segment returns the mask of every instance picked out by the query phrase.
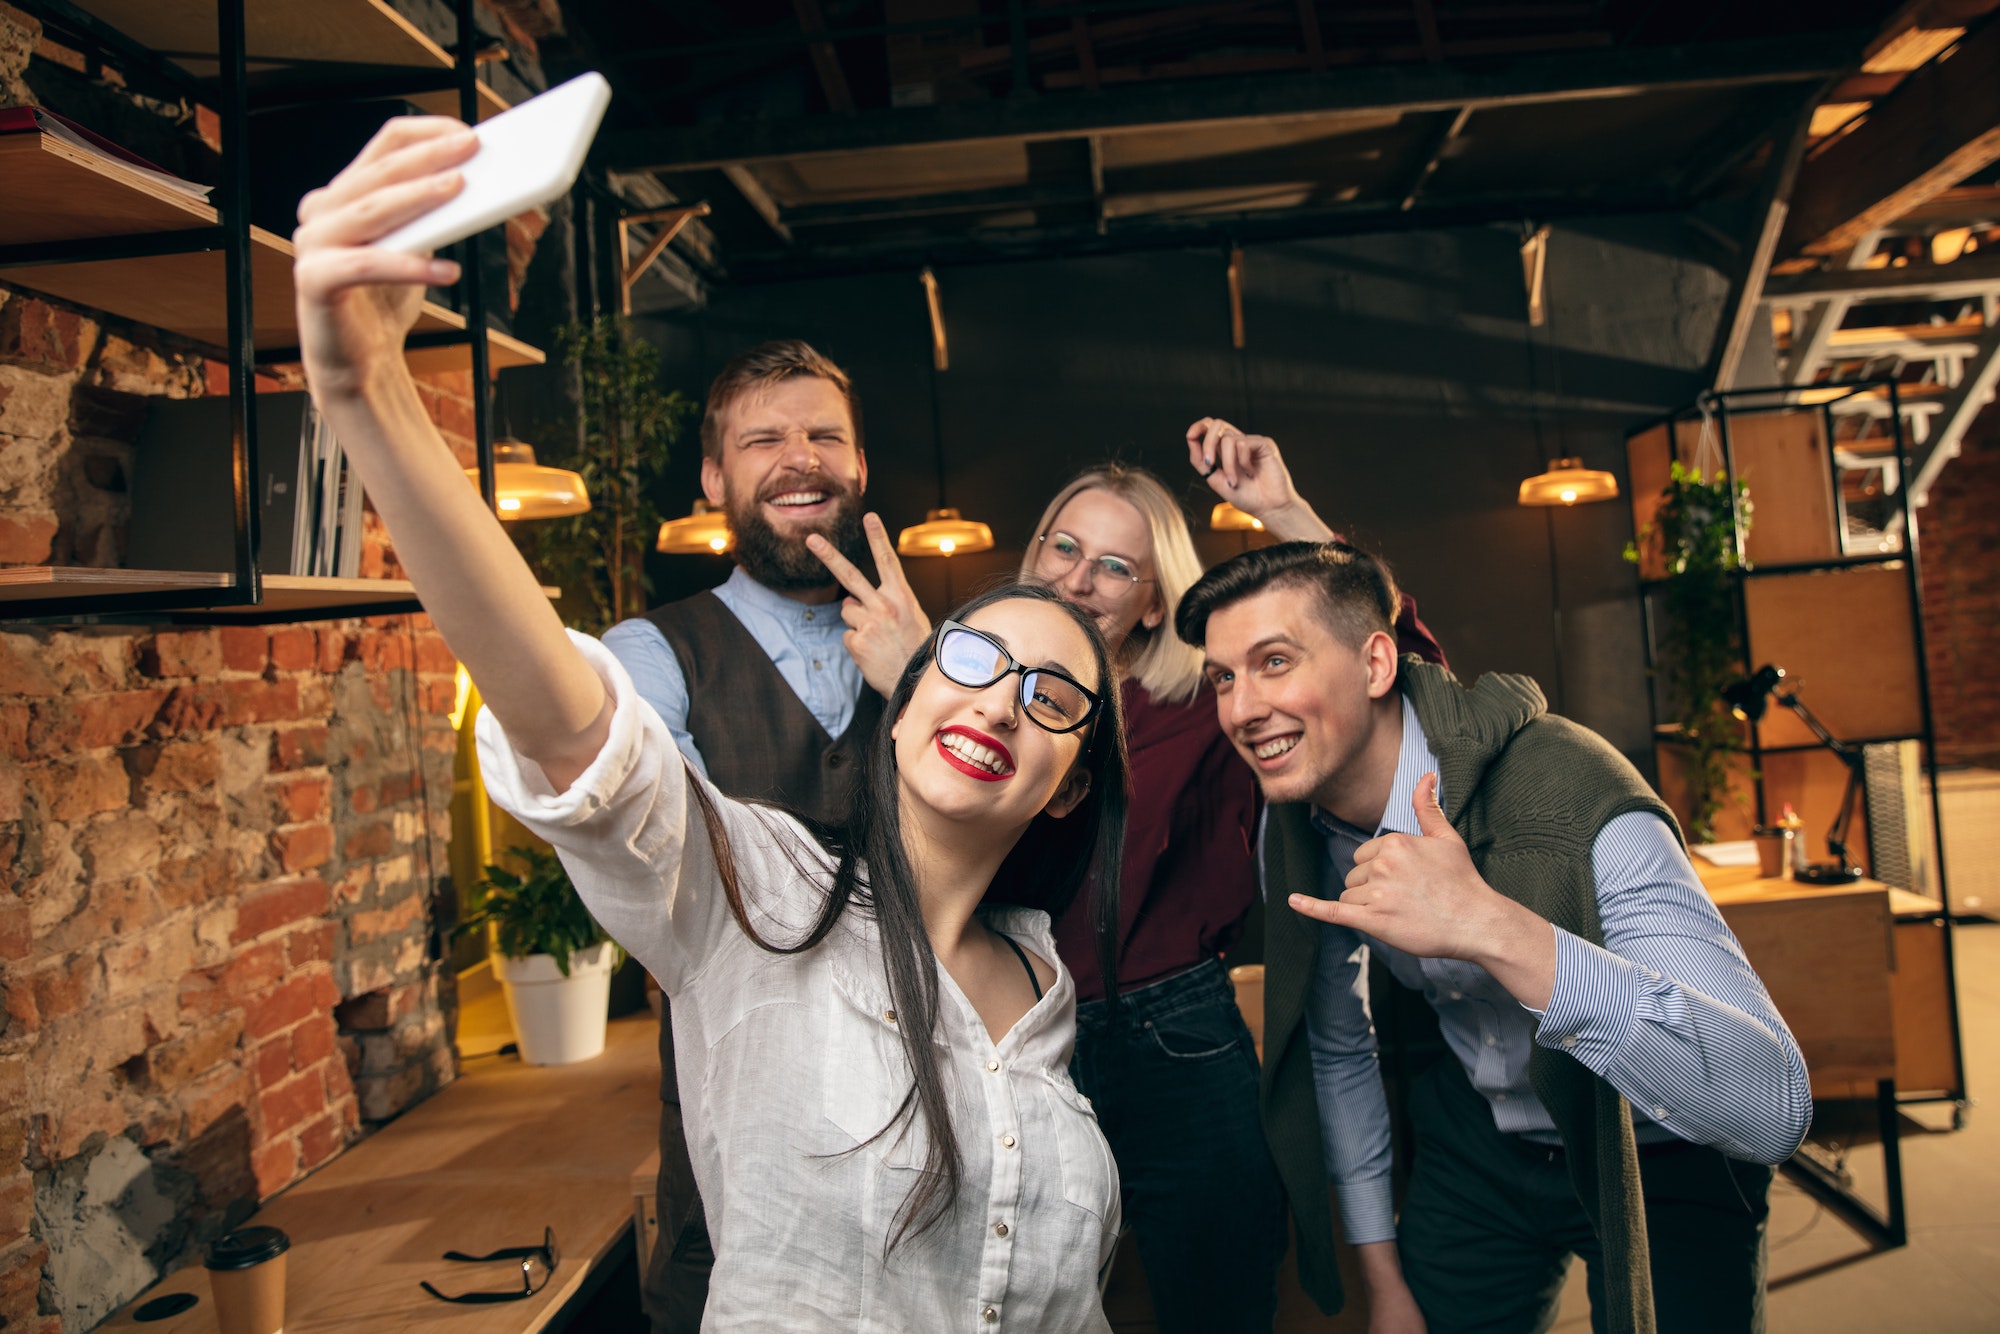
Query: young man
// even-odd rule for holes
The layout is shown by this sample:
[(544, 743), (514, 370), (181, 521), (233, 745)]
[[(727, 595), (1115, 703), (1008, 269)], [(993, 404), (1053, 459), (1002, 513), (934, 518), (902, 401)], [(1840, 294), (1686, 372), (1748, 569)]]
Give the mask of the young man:
[[(1301, 1280), (1325, 1310), (1341, 1304), (1325, 1185), (1331, 1175), (1347, 1242), (1357, 1245), (1371, 1300), (1371, 1331), (1540, 1331), (1553, 1317), (1570, 1254), (1586, 1258), (1597, 1331), (1761, 1331), (1768, 1166), (1789, 1156), (1804, 1137), (1812, 1106), (1800, 1051), (1691, 868), (1672, 817), (1634, 769), (1599, 736), (1549, 713), (1528, 677), (1489, 675), (1467, 689), (1444, 669), (1395, 653), (1396, 586), (1378, 560), (1338, 542), (1289, 543), (1247, 553), (1211, 570), (1182, 600), (1175, 625), (1184, 639), (1201, 646), (1224, 730), (1256, 772), (1270, 805), (1261, 856), (1268, 910), (1264, 1086), (1266, 1130), (1298, 1223)], [(1408, 1092), (1417, 1156), (1398, 1232), (1391, 1194), (1390, 1125), (1366, 991), (1370, 949), (1434, 1008), (1449, 1051)]]
[[(804, 542), (817, 533), (851, 559), (860, 560), (867, 536), (887, 549), (879, 520), (861, 515), (868, 468), (861, 441), (858, 399), (847, 373), (802, 341), (784, 340), (759, 345), (728, 362), (711, 386), (701, 430), (703, 491), (730, 518), (737, 568), (721, 586), (612, 627), (602, 640), (626, 668), (640, 694), (659, 712), (687, 760), (731, 796), (769, 799), (830, 823), (846, 818), (858, 761), (881, 713), (882, 697), (868, 688), (842, 643), (841, 588)], [(646, 1275), (646, 1308), (657, 1334), (691, 1334), (699, 1328), (713, 1259), (682, 1128), (670, 1024), (663, 1023), (661, 1157), (657, 1202), (661, 1233)]]

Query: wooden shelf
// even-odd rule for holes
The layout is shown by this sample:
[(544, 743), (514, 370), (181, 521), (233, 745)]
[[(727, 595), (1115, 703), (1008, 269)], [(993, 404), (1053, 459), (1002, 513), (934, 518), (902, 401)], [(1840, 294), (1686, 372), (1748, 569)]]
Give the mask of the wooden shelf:
[[(5, 204), (0, 204), (0, 246), (190, 230), (218, 225), (217, 211), (116, 164), (75, 149), (50, 135), (0, 134), (0, 178), (8, 182)], [(222, 250), (181, 254), (80, 261), (0, 269), (0, 278), (13, 285), (217, 346), (227, 344), (225, 262)], [(291, 245), (285, 238), (251, 228), (256, 347), (262, 351), (297, 346)], [(543, 363), (542, 351), (498, 331), (488, 332), (492, 369)], [(407, 360), (420, 373), (470, 368), (468, 345), (412, 349)], [(462, 315), (427, 301), (412, 332), (431, 333), (465, 329)]]
[(252, 605), (204, 606), (203, 593), (227, 591), (236, 584), (232, 573), (137, 570), (76, 567), (24, 566), (0, 568), (0, 605), (12, 604), (21, 615), (33, 616), (35, 602), (92, 598), (112, 599), (137, 594), (186, 593), (180, 606), (190, 612), (249, 620), (291, 617), (322, 610), (330, 616), (341, 615), (344, 608), (407, 602), (412, 610), (418, 607), (413, 586), (406, 580), (332, 578), (267, 574), (262, 578), (262, 601)]
[[(330, 65), (369, 69), (452, 70), (454, 58), (384, 0), (245, 0), (246, 61), (252, 87), (328, 84)], [(212, 0), (77, 0), (77, 6), (202, 79), (218, 78), (216, 6)], [(411, 95), (408, 99), (432, 114), (458, 115), (456, 89)], [(508, 108), (508, 103), (482, 81), (478, 86), (481, 120)]]
[[(230, 589), (236, 584), (232, 573), (144, 570), (90, 567), (0, 566), (0, 619), (40, 616), (34, 604), (63, 602), (73, 610), (77, 599), (101, 599), (109, 606), (115, 599), (136, 595), (183, 594), (171, 609), (155, 609), (159, 615), (197, 614), (203, 617), (261, 620), (316, 619), (310, 613), (324, 613), (322, 620), (350, 614), (349, 608), (379, 608), (387, 604), (408, 604), (396, 610), (421, 611), (413, 585), (407, 580), (320, 577), (265, 574), (262, 579), (262, 602), (231, 606), (207, 606), (203, 594)], [(553, 601), (561, 597), (560, 587), (542, 584), (542, 593)], [(365, 614), (390, 614), (379, 609)]]

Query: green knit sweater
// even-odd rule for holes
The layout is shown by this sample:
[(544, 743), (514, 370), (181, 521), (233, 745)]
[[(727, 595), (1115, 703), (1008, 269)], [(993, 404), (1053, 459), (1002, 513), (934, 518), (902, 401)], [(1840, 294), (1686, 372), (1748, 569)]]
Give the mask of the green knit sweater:
[[(1451, 823), (1468, 844), (1475, 865), (1491, 887), (1584, 940), (1602, 944), (1590, 850), (1609, 820), (1632, 811), (1651, 811), (1675, 826), (1671, 815), (1628, 761), (1593, 732), (1548, 713), (1540, 688), (1528, 677), (1488, 674), (1468, 689), (1443, 669), (1406, 655), (1398, 679), (1439, 762), (1441, 791)], [(1296, 1225), (1300, 1280), (1324, 1312), (1333, 1313), (1343, 1305), (1304, 1012), (1319, 945), (1318, 925), (1287, 906), (1288, 893), (1322, 894), (1328, 865), (1324, 839), (1311, 824), (1309, 805), (1270, 807), (1263, 848), (1267, 915), (1263, 1117), (1269, 1145), (1287, 1189)], [(1616, 1091), (1572, 1057), (1537, 1046), (1529, 1060), (1532, 1085), (1560, 1132), (1577, 1195), (1597, 1228), (1606, 1262), (1608, 1327), (1619, 1334), (1653, 1334), (1654, 1321), (1639, 1170), (1628, 1105)]]

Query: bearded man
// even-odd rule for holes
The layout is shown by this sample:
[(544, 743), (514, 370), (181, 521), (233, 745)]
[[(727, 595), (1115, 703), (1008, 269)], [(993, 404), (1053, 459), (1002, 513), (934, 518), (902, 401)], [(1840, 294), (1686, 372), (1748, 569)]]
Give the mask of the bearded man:
[[(762, 343), (729, 361), (711, 386), (701, 430), (703, 493), (730, 519), (737, 567), (722, 585), (612, 627), (602, 638), (673, 735), (687, 762), (732, 797), (770, 800), (822, 821), (837, 824), (847, 818), (859, 762), (884, 706), (843, 646), (842, 589), (805, 541), (816, 534), (856, 562), (871, 541), (887, 549), (879, 518), (861, 515), (868, 468), (861, 442), (859, 403), (849, 375), (802, 340)], [(713, 1257), (682, 1127), (671, 1024), (662, 1022), (661, 1162), (657, 1193), (659, 1237), (648, 1265), (644, 1304), (656, 1334), (693, 1334), (700, 1324)]]

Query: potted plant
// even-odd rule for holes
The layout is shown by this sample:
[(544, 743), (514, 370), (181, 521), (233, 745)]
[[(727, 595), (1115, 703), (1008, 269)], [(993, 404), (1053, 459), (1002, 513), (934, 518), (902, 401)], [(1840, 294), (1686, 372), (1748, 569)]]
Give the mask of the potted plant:
[(1750, 527), (1751, 507), (1747, 484), (1738, 479), (1733, 488), (1719, 467), (1711, 478), (1674, 460), (1656, 515), (1624, 552), (1626, 561), (1640, 564), (1643, 546), (1656, 549), (1665, 571), (1659, 592), (1669, 651), (1662, 666), (1678, 738), (1688, 749), (1688, 833), (1691, 843), (1713, 842), (1716, 820), (1729, 794), (1731, 757), (1746, 750), (1743, 726), (1727, 707), (1722, 692), (1746, 673), (1736, 603), (1735, 573), (1748, 564), (1741, 556), (1741, 539)]
[(495, 971), (501, 980), (522, 1059), (532, 1065), (561, 1065), (599, 1056), (605, 1045), (610, 978), (623, 954), (588, 912), (556, 854), (545, 848), (513, 847), (508, 852), (524, 869), (520, 872), (489, 864), (478, 906), (459, 926), (460, 932), (488, 928), (495, 951)]
[(696, 406), (683, 395), (660, 387), (660, 353), (615, 315), (566, 327), (556, 336), (577, 393), (575, 409), (581, 428), (572, 447), (562, 447), (560, 429), (541, 432), (549, 462), (578, 471), (593, 502), (588, 512), (511, 526), (517, 543), (540, 578), (563, 589), (562, 610), (570, 627), (598, 634), (619, 620), (642, 615), (651, 603), (644, 563), (662, 521), (651, 494)]

